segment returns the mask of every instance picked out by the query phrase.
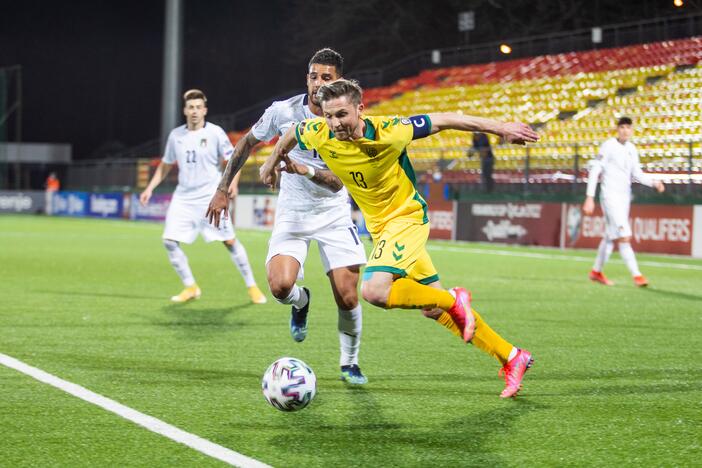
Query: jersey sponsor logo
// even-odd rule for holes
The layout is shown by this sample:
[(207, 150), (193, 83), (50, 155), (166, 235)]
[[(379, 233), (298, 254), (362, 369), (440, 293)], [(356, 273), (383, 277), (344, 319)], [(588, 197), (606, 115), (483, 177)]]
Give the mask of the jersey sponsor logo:
[(206, 148), (207, 146), (207, 140), (206, 138), (202, 138), (200, 141), (200, 147)]
[(338, 157), (338, 156), (335, 151), (330, 151), (329, 156), (330, 158), (337, 159)]
[(410, 125), (411, 123), (410, 119), (406, 118), (402, 118), (404, 119), (401, 119), (401, 123), (405, 125)]

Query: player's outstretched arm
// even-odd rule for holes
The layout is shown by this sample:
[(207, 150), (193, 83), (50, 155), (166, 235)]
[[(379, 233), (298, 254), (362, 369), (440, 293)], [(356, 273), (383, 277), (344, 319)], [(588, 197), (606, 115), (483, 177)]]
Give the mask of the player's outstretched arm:
[(259, 141), (250, 130), (245, 136), (240, 139), (234, 147), (234, 151), (226, 166), (217, 190), (226, 194), (235, 177), (248, 159), (252, 150)]
[(297, 142), (295, 132), (296, 125), (293, 125), (278, 141), (273, 151), (260, 168), (259, 173), (261, 181), (266, 185), (272, 188), (275, 188), (277, 177), (276, 169), (280, 161), (283, 161), (283, 154), (286, 154), (296, 146)]
[(234, 151), (225, 168), (219, 184), (209, 204), (206, 214), (208, 221), (216, 227), (219, 227), (220, 220), (223, 212), (226, 215), (228, 211), (229, 199), (232, 190), (236, 191), (238, 179), (239, 172), (248, 158), (253, 148), (259, 141), (249, 132), (235, 144)]
[(158, 166), (155, 172), (147, 186), (144, 190), (140, 195), (139, 199), (142, 206), (146, 206), (152, 195), (153, 191), (166, 177), (174, 165), (161, 161)]
[(330, 170), (326, 169), (316, 169), (307, 165), (300, 163), (291, 160), (285, 152), (280, 156), (285, 166), (281, 169), (289, 173), (304, 176), (306, 177), (315, 183), (330, 190), (335, 193), (339, 191), (343, 188), (343, 184), (339, 178)]
[(234, 178), (232, 182), (228, 188), (228, 196), (230, 200), (233, 200), (238, 194), (238, 187), (241, 176), (241, 172), (238, 172)]
[(485, 118), (465, 115), (454, 113), (433, 113), (429, 115), (432, 125), (431, 134), (450, 129), (465, 131), (491, 133), (499, 136), (509, 143), (518, 144), (524, 144), (538, 141), (539, 135), (529, 125), (519, 122), (501, 122), (496, 120)]

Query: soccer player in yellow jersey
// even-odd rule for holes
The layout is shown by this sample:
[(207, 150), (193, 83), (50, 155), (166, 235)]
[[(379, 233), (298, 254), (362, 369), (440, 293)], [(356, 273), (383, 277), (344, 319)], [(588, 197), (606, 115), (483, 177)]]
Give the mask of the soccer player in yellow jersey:
[(459, 287), (446, 290), (441, 287), (438, 274), (426, 250), (429, 228), (426, 203), (415, 187), (415, 176), (406, 151), (410, 141), (449, 129), (486, 132), (500, 135), (508, 142), (520, 144), (537, 141), (539, 135), (523, 123), (502, 123), (494, 120), (448, 113), (420, 115), (408, 118), (363, 116), (362, 90), (354, 81), (339, 80), (319, 88), (318, 95), (324, 117), (302, 121), (284, 135), (260, 170), (262, 182), (275, 185), (279, 161), (284, 161), (284, 171), (309, 177), (314, 175), (314, 169), (290, 160), (285, 154), (298, 144), (303, 149), (314, 149), (347, 188), (362, 211), (374, 242), (374, 247), (363, 276), (362, 293), (364, 299), (374, 305), (385, 308), (422, 309), (426, 316), (433, 318), (460, 337), (495, 357), (501, 362), (506, 384), (501, 397), (513, 397), (519, 392), (524, 374), (533, 362), (530, 352), (515, 347), (493, 331), (470, 305), (471, 297), (469, 292)]

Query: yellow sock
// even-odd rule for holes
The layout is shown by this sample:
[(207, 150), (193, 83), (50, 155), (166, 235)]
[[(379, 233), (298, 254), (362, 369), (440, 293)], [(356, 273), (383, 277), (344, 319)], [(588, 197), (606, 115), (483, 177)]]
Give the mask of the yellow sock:
[(513, 345), (505, 340), (490, 327), (482, 318), (474, 308), (472, 310), (476, 320), (476, 326), (474, 335), (471, 342), (476, 347), (498, 359), (503, 365), (507, 363), (509, 355), (513, 348)]
[(386, 308), (420, 309), (437, 307), (447, 311), (455, 303), (455, 298), (448, 291), (427, 286), (406, 278), (399, 278), (393, 282), (387, 302)]
[(442, 314), (435, 320), (440, 324), (449, 330), (453, 334), (457, 336), (462, 339), (462, 332), (447, 312), (442, 312)]

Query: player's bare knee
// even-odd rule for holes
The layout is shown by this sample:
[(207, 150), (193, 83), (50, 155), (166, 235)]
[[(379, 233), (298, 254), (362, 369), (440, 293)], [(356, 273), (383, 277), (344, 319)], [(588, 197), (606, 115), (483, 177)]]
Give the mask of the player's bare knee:
[(292, 288), (294, 284), (289, 284), (286, 282), (279, 279), (275, 279), (268, 277), (271, 294), (277, 299), (282, 300), (286, 298), (291, 294)]
[(355, 289), (350, 291), (340, 291), (338, 296), (336, 298), (337, 305), (340, 309), (345, 310), (351, 310), (355, 308), (358, 304), (358, 295)]
[(371, 282), (364, 282), (362, 285), (362, 295), (363, 299), (373, 305), (380, 307), (386, 307), (387, 304), (388, 292), (385, 288)]
[(271, 293), (276, 299), (281, 300), (287, 298), (290, 294), (295, 283), (294, 277), (292, 281), (290, 281), (282, 275), (276, 273), (270, 270), (267, 277), (269, 286)]

